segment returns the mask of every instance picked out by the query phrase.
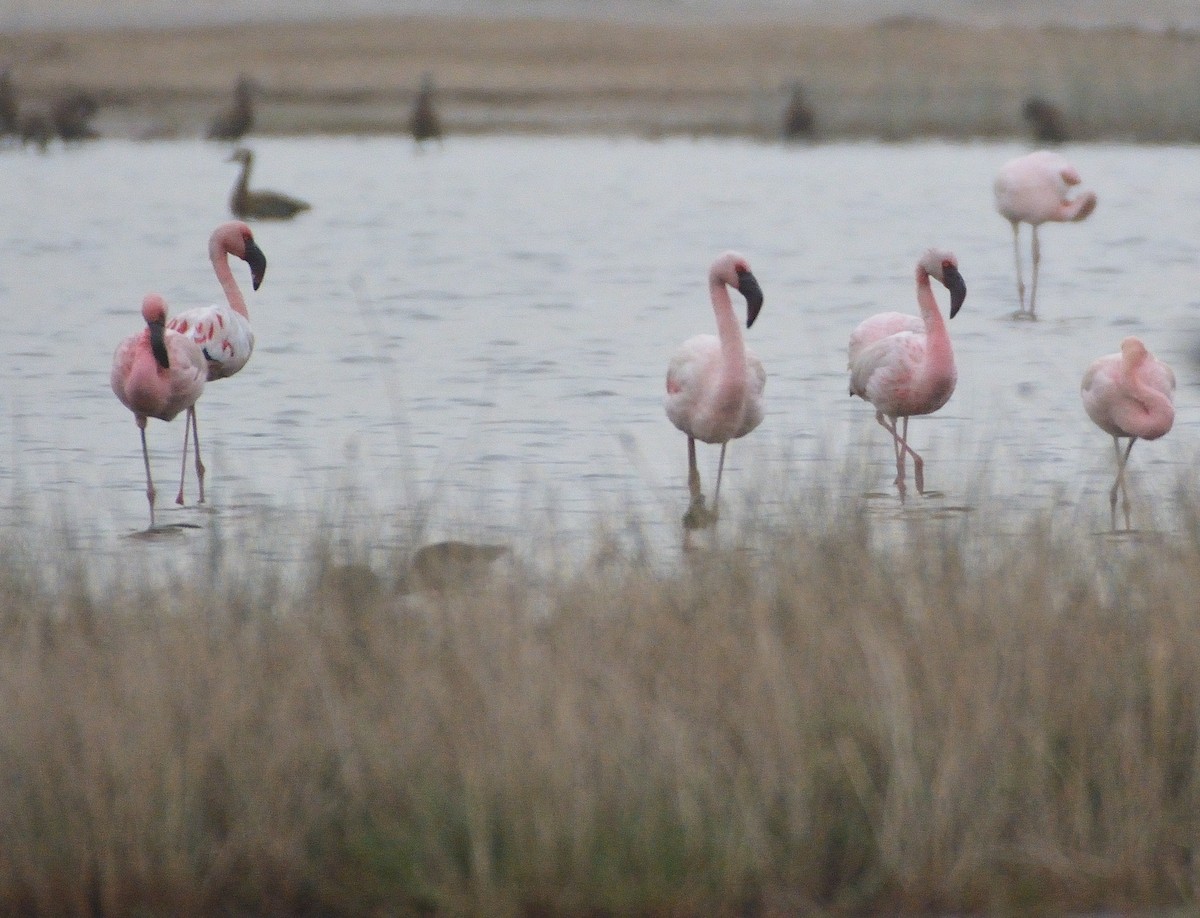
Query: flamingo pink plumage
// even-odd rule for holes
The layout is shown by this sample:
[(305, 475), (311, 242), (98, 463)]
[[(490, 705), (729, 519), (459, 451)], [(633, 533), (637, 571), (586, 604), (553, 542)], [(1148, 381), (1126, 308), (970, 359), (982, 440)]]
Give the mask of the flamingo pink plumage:
[[(950, 317), (954, 318), (966, 297), (966, 287), (953, 253), (930, 248), (916, 265), (916, 285), (920, 317), (895, 312), (879, 314), (861, 322), (851, 335), (849, 348), (850, 392), (872, 403), (876, 408), (876, 420), (892, 435), (897, 467), (896, 485), (903, 500), (906, 490), (905, 454), (913, 456), (915, 484), (919, 493), (923, 493), (923, 458), (906, 442), (909, 416), (929, 414), (941, 408), (950, 398), (956, 386), (957, 373), (949, 334), (930, 285), (931, 276), (947, 287), (951, 295)], [(897, 426), (897, 419), (903, 419), (902, 429)]]
[[(745, 436), (759, 425), (763, 417), (762, 395), (767, 377), (761, 361), (747, 348), (727, 288), (736, 288), (747, 301), (747, 328), (753, 325), (763, 303), (762, 291), (744, 256), (728, 251), (714, 261), (709, 272), (709, 289), (718, 335), (701, 334), (686, 340), (670, 359), (666, 380), (665, 412), (672, 423), (688, 437), (690, 507), (683, 520), (688, 528), (703, 528), (716, 520), (720, 484), (728, 441)], [(696, 459), (695, 440), (722, 445), (712, 511), (706, 511)]]
[[(1078, 222), (1088, 217), (1096, 208), (1097, 196), (1093, 191), (1082, 191), (1073, 199), (1069, 197), (1070, 190), (1081, 183), (1081, 177), (1076, 168), (1060, 154), (1048, 151), (1038, 151), (1011, 160), (1001, 168), (994, 182), (995, 205), (1000, 214), (1011, 222), (1020, 306), (1017, 317), (1035, 318), (1035, 305), (1041, 255), (1038, 228), (1044, 222)], [(1025, 288), (1019, 242), (1019, 225), (1023, 222), (1031, 224), (1032, 274), (1028, 311), (1025, 306)]]
[[(190, 309), (174, 317), (168, 325), (171, 329), (189, 337), (200, 347), (207, 361), (209, 381), (222, 379), (236, 374), (249, 361), (255, 341), (245, 300), (229, 265), (228, 257), (232, 255), (246, 261), (250, 268), (253, 290), (259, 288), (266, 270), (266, 257), (256, 243), (248, 225), (240, 221), (229, 221), (218, 226), (210, 236), (208, 247), (210, 260), (226, 297), (227, 303)], [(199, 485), (199, 502), (204, 503), (204, 467), (200, 459), (198, 425), (194, 407), (189, 407), (187, 419), (195, 444), (195, 462)], [(189, 426), (185, 423), (183, 466), (176, 503), (183, 504), (184, 474), (186, 470)]]
[[(1130, 503), (1123, 475), (1134, 443), (1137, 439), (1155, 440), (1170, 431), (1174, 420), (1174, 394), (1176, 383), (1173, 370), (1151, 354), (1140, 339), (1128, 336), (1121, 343), (1120, 352), (1100, 357), (1087, 368), (1081, 384), (1081, 394), (1086, 412), (1096, 425), (1112, 436), (1117, 464), (1117, 476), (1110, 493), (1111, 526), (1116, 531), (1116, 509), (1119, 490), (1123, 496), (1123, 509), (1126, 529), (1130, 529)], [(1120, 447), (1120, 437), (1130, 438), (1123, 454)]]
[(115, 350), (110, 380), (113, 391), (121, 402), (133, 412), (140, 431), (146, 475), (151, 529), (155, 524), (155, 494), (148, 455), (145, 428), (149, 416), (170, 422), (181, 410), (191, 409), (203, 391), (208, 375), (207, 362), (199, 346), (188, 337), (166, 328), (166, 305), (161, 295), (149, 294), (143, 299), (142, 312), (147, 328), (123, 340)]

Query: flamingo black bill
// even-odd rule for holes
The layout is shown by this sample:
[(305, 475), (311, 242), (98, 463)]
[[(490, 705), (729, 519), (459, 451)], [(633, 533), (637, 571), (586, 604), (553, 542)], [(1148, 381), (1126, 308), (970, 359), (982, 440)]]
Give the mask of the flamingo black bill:
[(159, 367), (166, 369), (170, 367), (168, 351), (165, 344), (165, 324), (161, 322), (148, 322), (151, 350)]
[(949, 314), (951, 319), (955, 316), (965, 300), (967, 292), (965, 281), (955, 265), (944, 265), (943, 270), (944, 284), (950, 292), (951, 302)]
[(257, 290), (261, 284), (267, 267), (267, 261), (264, 253), (252, 239), (245, 239), (245, 253), (243, 257), (251, 269), (251, 275), (253, 289)]
[(754, 275), (749, 270), (739, 269), (737, 273), (738, 279), (738, 291), (747, 301), (747, 318), (746, 327), (748, 328), (752, 326), (763, 304), (764, 298), (762, 291)]

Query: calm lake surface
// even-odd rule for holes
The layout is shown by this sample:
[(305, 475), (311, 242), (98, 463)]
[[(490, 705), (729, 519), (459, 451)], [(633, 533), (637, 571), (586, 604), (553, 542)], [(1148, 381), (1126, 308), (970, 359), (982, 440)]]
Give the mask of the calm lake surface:
[[(714, 328), (705, 279), (714, 255), (733, 247), (747, 255), (766, 295), (765, 308), (747, 339), (767, 367), (766, 418), (756, 433), (731, 445), (721, 497), (725, 504), (818, 488), (839, 499), (895, 509), (892, 450), (869, 405), (846, 395), (845, 344), (856, 322), (880, 310), (916, 311), (912, 266), (930, 244), (956, 251), (970, 294), (952, 326), (960, 385), (945, 410), (911, 422), (911, 441), (925, 456), (929, 506), (1061, 512), (1107, 526), (1112, 444), (1083, 414), (1078, 383), (1087, 364), (1135, 333), (1179, 375), (1176, 428), (1164, 439), (1133, 450), (1134, 525), (1169, 527), (1177, 489), (1195, 463), (1200, 417), (1200, 148), (1081, 145), (1065, 149), (1101, 202), (1090, 221), (1045, 227), (1038, 322), (1017, 322), (1010, 228), (991, 208), (992, 175), (1021, 147), (1001, 144), (853, 144), (787, 148), (744, 141), (513, 138), (457, 138), (418, 153), (402, 138), (258, 139), (255, 184), (308, 199), (314, 209), (291, 223), (253, 224), (270, 266), (261, 290), (252, 293), (244, 263), (233, 261), (257, 334), (256, 354), (239, 376), (209, 385), (199, 407), (212, 510), (175, 509), (183, 419), (147, 427), (162, 521), (211, 527), (264, 514), (324, 520), (346, 509), (402, 526), (420, 507), (433, 506), (431, 537), (519, 537), (538, 520), (583, 535), (612, 512), (633, 512), (654, 530), (676, 533), (686, 502), (686, 442), (661, 409), (666, 362), (679, 341)], [(139, 328), (141, 296), (159, 291), (173, 312), (221, 299), (206, 253), (207, 235), (223, 219), (235, 171), (223, 146), (186, 140), (145, 143), (105, 141), (45, 155), (2, 149), (0, 291), (5, 326), (0, 347), (0, 525), (11, 528), (65, 521), (91, 548), (123, 552), (148, 519), (137, 427), (108, 387), (116, 342)], [(718, 449), (703, 447), (700, 467), (710, 494)]]

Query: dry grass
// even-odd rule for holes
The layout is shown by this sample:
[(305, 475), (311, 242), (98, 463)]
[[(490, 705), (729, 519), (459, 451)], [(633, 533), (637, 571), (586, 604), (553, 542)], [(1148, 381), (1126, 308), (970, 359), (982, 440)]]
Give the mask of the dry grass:
[(986, 137), (1027, 135), (1020, 108), (1034, 94), (1060, 107), (1072, 138), (1118, 138), (1178, 142), (1200, 141), (1200, 33), (1101, 29), (981, 29), (901, 19), (862, 27), (837, 27), (794, 21), (775, 23), (666, 24), (450, 17), (137, 31), (0, 34), (0, 57), (13, 65), (13, 82), (37, 104), (68, 87), (88, 87), (105, 102), (98, 123), (108, 133), (199, 135), (208, 119), (226, 101), (238, 72), (252, 74), (263, 87), (257, 129), (260, 133), (403, 132), (412, 95), (425, 71), (435, 75), (444, 121), (451, 133), (516, 130), (731, 134), (777, 137), (792, 81), (803, 81), (815, 111), (818, 137)]
[(0, 545), (0, 914), (33, 915), (196, 915), (779, 916), (803, 913), (1007, 913), (1195, 904), (1200, 802), (1200, 520), (1180, 540), (1115, 545), (1032, 521), (1020, 538), (981, 557), (960, 537), (962, 522), (915, 522), (901, 550), (880, 548), (865, 510), (831, 511), (799, 505), (794, 531), (745, 533), (674, 566), (603, 543), (588, 562), (544, 581), (515, 569), (484, 587), (411, 601), (391, 595), (387, 580), (355, 573), (319, 546), (304, 584), (287, 583), (267, 564), (235, 563), (221, 544), (195, 568), (142, 587), (136, 566), (101, 586), (83, 558), (43, 576), (51, 551)]

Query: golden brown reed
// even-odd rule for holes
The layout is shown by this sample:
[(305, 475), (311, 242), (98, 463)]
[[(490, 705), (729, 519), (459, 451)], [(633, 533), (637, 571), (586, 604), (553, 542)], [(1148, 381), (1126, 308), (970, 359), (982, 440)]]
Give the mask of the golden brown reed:
[(1061, 109), (1066, 133), (1073, 139), (1122, 138), (1152, 141), (1200, 140), (1200, 33), (1128, 29), (979, 29), (903, 18), (864, 26), (835, 26), (802, 22), (641, 23), (521, 18), (415, 17), (377, 20), (240, 25), (226, 27), (0, 34), (0, 57), (11, 63), (13, 84), (36, 103), (68, 88), (87, 87), (105, 104), (100, 117), (109, 132), (198, 134), (225, 101), (231, 80), (244, 71), (261, 85), (255, 130), (263, 133), (404, 132), (415, 88), (425, 72), (438, 81), (440, 111), (446, 132), (515, 131), (780, 135), (791, 88), (798, 80), (805, 86), (819, 137), (965, 137), (1027, 136), (1022, 107), (1033, 95)]
[(0, 914), (686, 916), (1050, 911), (1195, 905), (1200, 832), (1200, 519), (1185, 523), (1186, 536), (1142, 543), (1100, 540), (1072, 526), (1036, 520), (1003, 545), (963, 541), (963, 523), (914, 518), (901, 547), (879, 547), (871, 514), (798, 501), (792, 526), (733, 535), (725, 548), (693, 552), (675, 565), (600, 543), (589, 562), (541, 579), (514, 565), (487, 583), (412, 599), (391, 594), (388, 571), (355, 567), (319, 548), (302, 584), (287, 583), (269, 563), (234, 563), (222, 544), (198, 567), (143, 586), (136, 566), (99, 587), (93, 563), (81, 558), (45, 579), (43, 553), (4, 545), (0, 566)]

